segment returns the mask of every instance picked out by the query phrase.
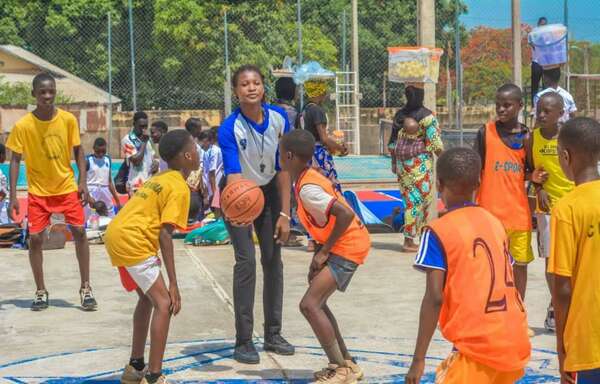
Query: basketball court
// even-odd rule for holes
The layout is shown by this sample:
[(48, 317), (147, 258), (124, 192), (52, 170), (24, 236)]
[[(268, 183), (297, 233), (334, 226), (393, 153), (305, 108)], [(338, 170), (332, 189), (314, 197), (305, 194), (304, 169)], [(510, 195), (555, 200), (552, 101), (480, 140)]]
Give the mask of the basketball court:
[[(117, 272), (112, 268), (102, 245), (91, 245), (92, 283), (99, 306), (98, 312), (84, 313), (79, 308), (79, 278), (73, 246), (71, 242), (65, 249), (45, 252), (46, 284), (50, 293), (50, 309), (36, 313), (29, 310), (34, 289), (26, 251), (0, 250), (4, 275), (0, 282), (0, 332), (3, 336), (0, 348), (0, 383), (68, 383), (95, 382), (118, 383), (120, 371), (128, 360), (131, 331), (131, 318), (136, 300), (136, 294), (128, 294), (122, 289)], [(258, 282), (255, 309), (255, 332), (261, 358), (261, 365), (240, 365), (233, 360), (234, 326), (232, 303), (232, 280), (233, 254), (230, 246), (210, 247), (189, 247), (175, 239), (178, 280), (182, 296), (182, 311), (172, 322), (163, 370), (175, 383), (303, 383), (310, 382), (312, 372), (325, 366), (326, 360), (308, 324), (297, 309), (307, 284), (306, 279), (310, 257), (303, 249), (283, 249), (285, 284), (283, 335), (298, 347), (296, 356), (284, 357), (262, 352), (262, 275), (258, 266)], [(334, 295), (330, 303), (350, 347), (366, 374), (365, 383), (402, 383), (410, 363), (417, 331), (420, 301), (424, 290), (424, 275), (412, 269), (412, 255), (400, 253), (401, 236), (393, 234), (373, 235), (373, 248), (366, 264), (359, 269), (346, 293)], [(531, 265), (527, 301), (530, 324), (537, 334), (532, 340), (534, 350), (523, 383), (558, 383), (554, 335), (545, 333), (542, 326), (549, 297), (545, 284), (542, 260), (537, 260)], [(437, 332), (428, 353), (424, 383), (432, 383), (436, 366), (452, 349)]]

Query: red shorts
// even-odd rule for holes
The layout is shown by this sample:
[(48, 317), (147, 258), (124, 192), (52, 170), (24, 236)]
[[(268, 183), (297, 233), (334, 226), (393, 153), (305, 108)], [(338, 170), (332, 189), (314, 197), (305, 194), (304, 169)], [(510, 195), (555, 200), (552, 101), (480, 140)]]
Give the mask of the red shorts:
[(127, 292), (135, 291), (138, 287), (137, 283), (135, 282), (125, 267), (118, 267), (118, 269), (121, 281), (123, 286)]
[(84, 226), (85, 222), (84, 210), (82, 206), (77, 191), (62, 195), (48, 196), (37, 196), (30, 193), (28, 196), (28, 220), (29, 230), (31, 234), (36, 234), (45, 230), (50, 224), (50, 218), (53, 213), (64, 214), (66, 224), (77, 226)]

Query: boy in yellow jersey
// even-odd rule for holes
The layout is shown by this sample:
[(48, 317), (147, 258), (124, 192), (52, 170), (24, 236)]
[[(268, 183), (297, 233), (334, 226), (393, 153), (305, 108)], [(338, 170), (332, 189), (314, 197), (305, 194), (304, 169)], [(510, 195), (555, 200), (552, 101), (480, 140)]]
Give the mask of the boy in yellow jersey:
[[(130, 362), (126, 366), (121, 378), (121, 383), (130, 384), (142, 384), (164, 383), (166, 379), (162, 374), (162, 360), (167, 339), (171, 314), (176, 315), (182, 306), (176, 278), (172, 234), (174, 228), (186, 228), (190, 201), (190, 191), (184, 179), (199, 166), (197, 147), (191, 135), (186, 130), (175, 130), (169, 132), (162, 137), (159, 148), (161, 158), (167, 162), (169, 168), (148, 180), (119, 212), (109, 225), (105, 237), (106, 248), (113, 265), (118, 267), (123, 285), (127, 291), (136, 291), (139, 298), (133, 317), (133, 336)], [(148, 330), (150, 325), (151, 335), (149, 363), (146, 370), (144, 360), (144, 352)], [(161, 273), (161, 261), (158, 257), (159, 248), (166, 267), (169, 283), (168, 288)]]
[(501, 221), (484, 208), (475, 205), (474, 196), (479, 184), (481, 162), (477, 152), (467, 148), (454, 148), (442, 153), (437, 164), (438, 190), (448, 211), (444, 216), (431, 222), (424, 231), (414, 267), (427, 273), (425, 294), (422, 301), (418, 334), (412, 363), (405, 380), (406, 384), (418, 384), (422, 376), (427, 349), (438, 323), (442, 334), (455, 347), (450, 355), (437, 369), (435, 383), (443, 384), (512, 384), (523, 376), (525, 367), (530, 358), (531, 347), (527, 332), (527, 323), (525, 309), (515, 286), (512, 267), (512, 259), (508, 251), (508, 239)]
[(560, 164), (567, 177), (575, 182), (575, 188), (556, 203), (552, 211), (551, 224), (551, 251), (547, 271), (553, 275), (553, 301), (556, 319), (557, 349), (562, 383), (574, 383), (583, 384), (600, 383), (600, 301), (598, 297), (600, 290), (600, 178), (598, 170), (598, 162), (600, 158), (600, 123), (590, 118), (579, 117), (568, 121), (560, 130), (558, 138), (558, 151)]
[[(550, 249), (550, 211), (557, 201), (573, 189), (574, 185), (565, 175), (560, 166), (558, 158), (558, 143), (557, 138), (559, 130), (559, 122), (564, 110), (564, 103), (562, 98), (558, 93), (552, 92), (541, 95), (536, 110), (536, 119), (540, 127), (534, 130), (530, 140), (526, 144), (529, 161), (535, 169), (532, 175), (532, 181), (535, 186), (537, 198), (537, 205), (536, 209), (538, 252), (540, 257), (545, 259), (547, 268)], [(547, 330), (554, 331), (555, 327), (554, 311), (550, 302), (544, 326)], [(551, 275), (546, 273), (547, 284), (551, 293)]]
[[(96, 310), (97, 304), (89, 284), (89, 247), (84, 227), (85, 221), (83, 206), (88, 200), (88, 191), (86, 181), (86, 161), (81, 147), (79, 129), (76, 118), (70, 113), (56, 107), (54, 101), (57, 93), (55, 80), (49, 73), (40, 73), (33, 78), (32, 94), (37, 104), (35, 109), (17, 121), (8, 138), (6, 145), (12, 152), (10, 167), (10, 201), (8, 212), (15, 221), (14, 213), (19, 214), (20, 208), (17, 196), (17, 183), (21, 158), (24, 157), (27, 174), (28, 188), (27, 213), (30, 238), (29, 259), (37, 288), (31, 308), (34, 312), (47, 309), (49, 301), (44, 281), (42, 248), (45, 231), (49, 227), (52, 214), (62, 214), (74, 237), (76, 254), (78, 261), (81, 281), (80, 294), (82, 308), (87, 311)], [(73, 153), (79, 172), (79, 179), (77, 184), (70, 161)]]

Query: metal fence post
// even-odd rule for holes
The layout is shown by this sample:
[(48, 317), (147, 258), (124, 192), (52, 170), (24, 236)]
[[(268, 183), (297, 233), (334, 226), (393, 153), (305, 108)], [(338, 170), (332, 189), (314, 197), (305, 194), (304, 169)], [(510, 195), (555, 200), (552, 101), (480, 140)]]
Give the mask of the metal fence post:
[(225, 7), (224, 12), (224, 42), (225, 64), (225, 73), (224, 96), (224, 106), (225, 116), (231, 114), (232, 107), (231, 102), (231, 72), (229, 62), (228, 34), (228, 29), (227, 10)]
[[(297, 37), (298, 41), (297, 58), (297, 66), (302, 65), (303, 60), (302, 31), (301, 0), (297, 0)], [(303, 86), (301, 83), (298, 87), (298, 91), (300, 94), (300, 109), (302, 110), (304, 106), (304, 95)]]
[(348, 71), (347, 64), (347, 26), (346, 14), (346, 10), (344, 7), (342, 14), (342, 61), (341, 70), (344, 71)]
[(459, 1), (457, 0), (455, 2), (456, 9), (455, 10), (455, 55), (456, 87), (456, 125), (460, 133), (460, 145), (463, 146), (464, 142), (464, 134), (462, 120), (462, 105), (463, 101), (462, 88), (462, 74), (461, 51), (460, 21), (459, 14)]
[(565, 87), (568, 92), (570, 92), (570, 57), (569, 50), (570, 52), (569, 44), (569, 40), (568, 17), (568, 0), (564, 0), (563, 6), (564, 16), (563, 14), (564, 20), (564, 24), (566, 28), (567, 26), (566, 44), (567, 50), (567, 62), (565, 66), (566, 70), (566, 76), (564, 76), (565, 80)]
[(137, 96), (135, 68), (135, 50), (134, 46), (133, 25), (132, 4), (132, 0), (128, 0), (128, 7), (129, 29), (130, 51), (131, 70), (132, 82), (132, 98), (133, 110), (137, 112)]
[(107, 29), (107, 43), (108, 65), (108, 146), (107, 150), (110, 155), (111, 153), (113, 131), (112, 116), (112, 31), (111, 14), (109, 11), (107, 14)]
[(352, 0), (352, 72), (354, 72), (354, 104), (356, 105), (356, 109), (355, 113), (358, 117), (355, 130), (355, 135), (354, 142), (356, 147), (355, 150), (356, 154), (361, 155), (360, 132), (360, 86), (359, 63), (359, 51), (358, 28), (358, 0)]
[(521, 35), (521, 4), (520, 0), (512, 0), (511, 4), (512, 20), (512, 49), (513, 71), (513, 83), (522, 88), (522, 58)]

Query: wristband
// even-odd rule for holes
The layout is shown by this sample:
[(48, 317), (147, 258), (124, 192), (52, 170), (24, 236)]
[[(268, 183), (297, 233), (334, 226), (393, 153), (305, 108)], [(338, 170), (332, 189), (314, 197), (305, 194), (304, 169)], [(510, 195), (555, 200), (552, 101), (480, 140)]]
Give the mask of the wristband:
[(291, 217), (285, 213), (281, 211), (280, 214), (280, 216), (287, 218), (290, 222), (291, 221)]

